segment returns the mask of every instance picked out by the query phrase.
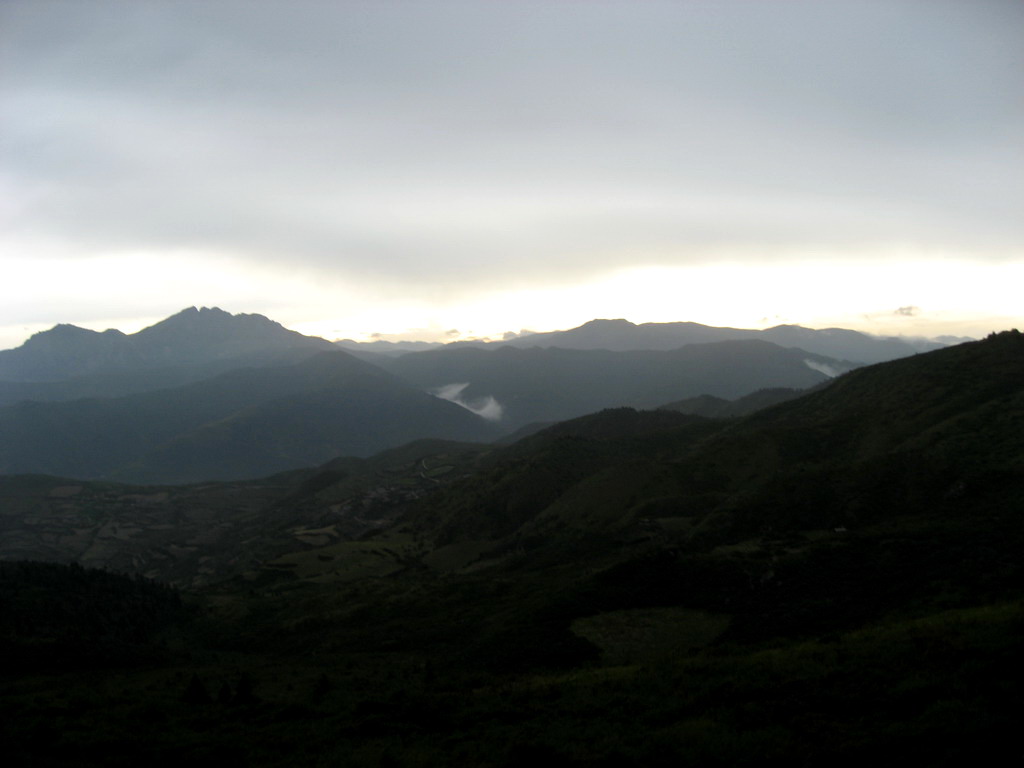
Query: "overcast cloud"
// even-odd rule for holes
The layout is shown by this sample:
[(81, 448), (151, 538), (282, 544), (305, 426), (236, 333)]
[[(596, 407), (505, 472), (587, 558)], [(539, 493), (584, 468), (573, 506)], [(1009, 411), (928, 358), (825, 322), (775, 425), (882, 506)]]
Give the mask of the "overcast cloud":
[[(1024, 2), (327, 3), (54, 2), (8, 0), (0, 6), (0, 254), (7, 262), (9, 306), (37, 288), (17, 284), (13, 263), (122, 257), (194, 269), (208, 259), (230, 260), (236, 269), (280, 270), (401, 297), (414, 288), (449, 302), (503, 282), (520, 286), (570, 285), (632, 266), (686, 267), (735, 260), (762, 265), (797, 258), (841, 258), (865, 263), (903, 255), (1015, 264), (1024, 258)], [(206, 299), (167, 295), (170, 311)], [(5, 309), (0, 325), (36, 322)], [(283, 299), (259, 302), (233, 311), (264, 311)], [(105, 305), (94, 317), (129, 316)]]

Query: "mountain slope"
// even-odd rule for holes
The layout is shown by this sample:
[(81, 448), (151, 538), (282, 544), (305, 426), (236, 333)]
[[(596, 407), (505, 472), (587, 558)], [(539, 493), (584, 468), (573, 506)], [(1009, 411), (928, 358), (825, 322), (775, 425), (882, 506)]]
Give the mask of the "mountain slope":
[(339, 351), (323, 353), (296, 365), (236, 370), (186, 386), (116, 398), (50, 403), (26, 402), (0, 409), (0, 473), (9, 474), (32, 472), (82, 478), (113, 477), (154, 482), (176, 482), (251, 477), (318, 463), (342, 454), (365, 455), (421, 437), (485, 440), (493, 434), (481, 418), (455, 405), (414, 390), (383, 371)]
[(624, 406), (651, 408), (673, 400), (707, 394), (734, 399), (761, 388), (776, 387), (808, 388), (829, 379), (822, 370), (846, 370), (851, 365), (798, 350), (782, 348), (763, 341), (752, 340), (693, 345), (670, 351), (622, 351), (498, 347), (490, 349), (456, 347), (404, 355), (387, 364), (387, 369), (420, 389), (438, 389), (458, 382), (467, 384), (460, 394), (472, 404), (493, 397), (502, 408), (501, 424), (508, 432), (532, 422), (560, 421), (606, 408)]
[(314, 466), (339, 456), (364, 457), (423, 438), (485, 442), (496, 434), (481, 418), (455, 405), (389, 380), (366, 376), (348, 380), (343, 384), (261, 403), (179, 435), (109, 474), (112, 479), (140, 483), (168, 482), (182, 483), (213, 479), (238, 479), (262, 477), (280, 471)]
[[(413, 445), (369, 461), (340, 460), (320, 469), (247, 485), (135, 490), (30, 477), (0, 481), (4, 516), (23, 515), (17, 535), (55, 549), (80, 534), (73, 521), (119, 510), (109, 525), (93, 525), (90, 553), (133, 541), (120, 562), (133, 566), (144, 548), (131, 522), (176, 496), (178, 505), (160, 520), (192, 515), (183, 541), (173, 524), (160, 529), (162, 547), (145, 562), (209, 563), (201, 548), (239, 518), (242, 503), (259, 507), (217, 543), (218, 575), (245, 561), (245, 574), (206, 588), (201, 623), (171, 638), (185, 652), (160, 668), (116, 669), (116, 686), (97, 686), (97, 675), (16, 678), (3, 697), (0, 727), (17, 760), (101, 764), (157, 759), (185, 743), (190, 753), (236, 756), (241, 724), (250, 723), (241, 758), (254, 765), (317, 761), (324, 764), (518, 766), (543, 759), (569, 765), (738, 765), (991, 764), (1016, 750), (1024, 691), (1020, 641), (1024, 617), (1024, 523), (1024, 338), (1009, 332), (979, 342), (853, 371), (817, 391), (733, 421), (619, 408), (564, 422), (499, 450)], [(406, 515), (395, 524), (355, 541), (340, 536), (334, 504), (367, 511), (410, 479), (425, 488), (438, 476), (435, 492), (398, 500)], [(200, 519), (201, 498), (216, 494), (221, 506)], [(284, 529), (286, 542), (259, 542), (259, 535)], [(224, 696), (190, 696), (203, 682)], [(454, 453), (436, 464), (427, 460), (433, 450)], [(368, 490), (355, 499), (346, 495), (353, 485)]]
[(469, 472), (489, 449), (483, 445), (439, 440), (419, 440), (366, 458), (342, 457), (315, 468), (284, 472), (256, 480), (197, 484), (142, 486), (102, 481), (81, 481), (41, 475), (0, 476), (0, 560), (28, 560), (73, 563), (194, 587), (258, 572), (263, 562), (284, 554), (356, 537), (389, 524), (417, 500)]
[(759, 390), (736, 400), (728, 400), (708, 395), (703, 395), (662, 405), (660, 409), (713, 418), (726, 418), (749, 415), (754, 412), (786, 401), (807, 393), (805, 391), (783, 388), (771, 388)]
[[(501, 481), (471, 478), (435, 500), (420, 524), (435, 530), (438, 542), (512, 536), (516, 547), (559, 548), (580, 537), (597, 539), (659, 536), (704, 547), (765, 533), (867, 526), (894, 515), (966, 511), (974, 504), (1009, 511), (1024, 491), (1024, 343), (1018, 334), (1006, 333), (988, 340), (850, 372), (828, 386), (737, 421), (666, 430), (639, 440), (594, 440), (594, 420), (618, 418), (614, 411), (560, 424), (495, 454), (495, 461), (506, 459), (492, 474)], [(555, 474), (572, 479), (516, 515), (516, 533), (503, 524), (472, 522), (470, 499), (509, 498), (501, 488), (536, 488), (529, 467), (549, 467), (553, 460), (542, 458), (558, 440), (561, 463), (577, 467), (575, 473), (563, 468)], [(594, 451), (617, 458), (594, 465), (583, 457)], [(538, 446), (539, 454), (522, 456), (529, 446)]]
[(571, 330), (532, 334), (498, 343), (522, 348), (553, 346), (568, 349), (604, 349), (616, 351), (639, 350), (668, 350), (687, 345), (737, 340), (759, 339), (790, 348), (798, 348), (824, 356), (863, 363), (874, 363), (912, 355), (924, 348), (933, 350), (941, 348), (943, 344), (936, 343), (914, 346), (897, 339), (873, 337), (859, 332), (835, 328), (815, 330), (793, 325), (783, 325), (764, 330), (758, 330), (708, 326), (692, 322), (649, 323), (635, 324), (623, 319), (597, 319)]
[(193, 381), (232, 368), (296, 361), (296, 353), (313, 354), (334, 349), (328, 341), (298, 334), (260, 315), (232, 315), (217, 308), (192, 307), (134, 334), (127, 335), (115, 330), (96, 332), (64, 324), (34, 335), (18, 349), (0, 351), (0, 382), (55, 382), (84, 377), (109, 377), (165, 369), (189, 368)]

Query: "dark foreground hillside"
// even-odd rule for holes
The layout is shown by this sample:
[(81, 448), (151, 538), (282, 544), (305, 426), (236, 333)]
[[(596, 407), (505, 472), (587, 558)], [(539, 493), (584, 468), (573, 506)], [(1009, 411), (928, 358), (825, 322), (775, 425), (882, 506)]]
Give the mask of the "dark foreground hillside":
[[(410, 466), (436, 489), (407, 503), (398, 522), (353, 540), (308, 532), (247, 571), (182, 597), (192, 610), (173, 613), (140, 642), (162, 652), (115, 665), (7, 669), (0, 695), (1, 736), (15, 763), (57, 765), (159, 765), (206, 758), (225, 765), (512, 766), (543, 761), (579, 766), (664, 765), (988, 765), (1019, 755), (1017, 712), (1024, 708), (1024, 573), (1019, 556), (1024, 542), (1024, 338), (1009, 332), (980, 342), (854, 371), (821, 390), (739, 419), (715, 420), (669, 412), (608, 411), (554, 426), (510, 446), (440, 464), (419, 455)], [(331, 496), (334, 483), (352, 483), (356, 466), (303, 474), (300, 504)], [(1, 625), (5, 637), (49, 649), (49, 629)]]

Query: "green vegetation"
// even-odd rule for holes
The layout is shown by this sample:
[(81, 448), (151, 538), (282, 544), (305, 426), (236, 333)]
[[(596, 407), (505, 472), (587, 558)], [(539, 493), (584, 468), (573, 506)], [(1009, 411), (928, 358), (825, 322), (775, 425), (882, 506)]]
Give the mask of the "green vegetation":
[(160, 631), (185, 619), (186, 613), (179, 595), (167, 586), (137, 577), (130, 579), (72, 564), (68, 566), (33, 562), (0, 562), (0, 613), (3, 617), (0, 652), (6, 675), (22, 673), (28, 670), (64, 671), (138, 663), (163, 656), (154, 641)]
[[(247, 483), (158, 489), (86, 484), (41, 477), (10, 478), (0, 486), (20, 547), (42, 550), (97, 514), (94, 542), (115, 552), (164, 535), (156, 508), (169, 505), (192, 533), (174, 568), (205, 567), (210, 575), (181, 596), (139, 579), (46, 565), (55, 586), (5, 587), (0, 636), (33, 664), (5, 668), (0, 703), (0, 734), (15, 764), (126, 766), (207, 758), (231, 765), (515, 766), (543, 759), (579, 766), (738, 765), (989, 764), (1016, 752), (1016, 714), (1024, 705), (1021, 639), (1024, 628), (1024, 526), (1024, 338), (1008, 332), (982, 342), (850, 372), (828, 387), (742, 418), (726, 420), (618, 408), (559, 424), (501, 449), (432, 442)], [(76, 655), (76, 645), (100, 648), (115, 637), (125, 652)], [(132, 503), (150, 517), (127, 534)], [(65, 594), (84, 610), (53, 609)], [(35, 605), (53, 621), (32, 619)]]

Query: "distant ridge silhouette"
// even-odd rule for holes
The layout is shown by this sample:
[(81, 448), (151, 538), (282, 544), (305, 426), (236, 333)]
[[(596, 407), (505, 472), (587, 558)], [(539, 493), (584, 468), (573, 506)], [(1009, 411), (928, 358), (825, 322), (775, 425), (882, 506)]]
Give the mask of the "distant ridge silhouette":
[(0, 381), (35, 382), (58, 381), (78, 377), (182, 365), (194, 365), (246, 358), (249, 365), (279, 357), (282, 353), (327, 351), (335, 347), (325, 340), (302, 335), (258, 314), (231, 314), (218, 308), (190, 307), (134, 334), (125, 334), (114, 329), (98, 332), (64, 324), (36, 334), (16, 349), (0, 351)]

